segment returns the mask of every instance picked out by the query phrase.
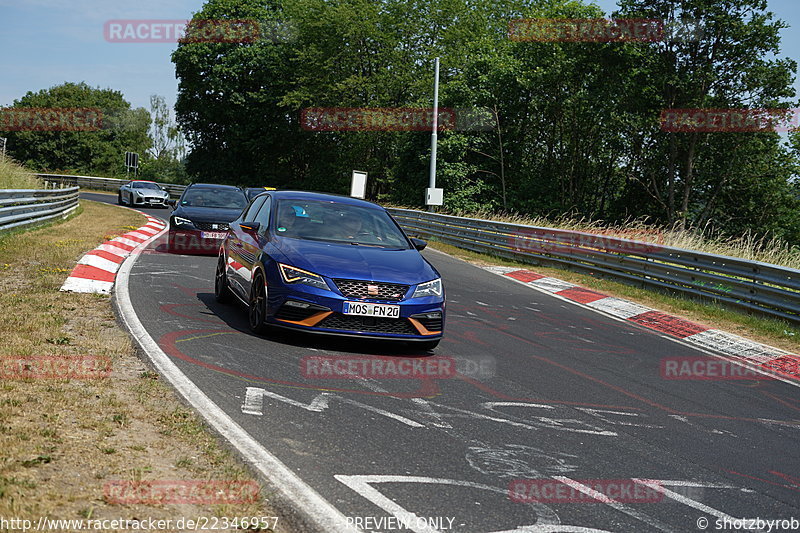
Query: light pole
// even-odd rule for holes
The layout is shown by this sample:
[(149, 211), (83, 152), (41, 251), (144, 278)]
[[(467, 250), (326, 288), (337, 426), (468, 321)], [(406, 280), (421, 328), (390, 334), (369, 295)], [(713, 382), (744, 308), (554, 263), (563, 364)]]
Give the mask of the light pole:
[(429, 186), (426, 192), (426, 203), (429, 207), (429, 211), (434, 211), (434, 205), (442, 205), (442, 193), (441, 189), (436, 189), (436, 174), (437, 152), (438, 126), (438, 101), (439, 79), (439, 57), (435, 57), (435, 64), (434, 100), (433, 115), (433, 124), (431, 144), (431, 157), (429, 177)]

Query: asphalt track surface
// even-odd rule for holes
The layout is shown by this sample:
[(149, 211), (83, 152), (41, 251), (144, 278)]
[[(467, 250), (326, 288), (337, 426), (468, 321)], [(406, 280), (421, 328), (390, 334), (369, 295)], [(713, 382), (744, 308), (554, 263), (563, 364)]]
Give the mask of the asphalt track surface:
[[(661, 359), (707, 356), (697, 350), (647, 330), (560, 300), (432, 250), (423, 253), (443, 275), (448, 305), (445, 338), (433, 354), (455, 360), (459, 373), (440, 379), (322, 379), (303, 375), (303, 359), (310, 356), (432, 357), (404, 346), (286, 333), (250, 334), (242, 306), (216, 304), (212, 291), (216, 257), (165, 254), (162, 241), (150, 246), (133, 266), (128, 284), (135, 313), (162, 349), (207, 396), (318, 493), (365, 531), (545, 532), (758, 531), (738, 518), (789, 519), (800, 520), (800, 387), (769, 379), (723, 380), (674, 380), (662, 378)], [(604, 499), (590, 488), (605, 487), (620, 501)], [(114, 202), (114, 196), (85, 193), (82, 198)], [(410, 529), (380, 519), (403, 517)], [(553, 479), (572, 492), (552, 493)], [(148, 209), (152, 216), (167, 218), (169, 210)], [(538, 495), (544, 502), (515, 501)], [(532, 480), (521, 493), (517, 480)], [(623, 492), (613, 493), (615, 479)]]

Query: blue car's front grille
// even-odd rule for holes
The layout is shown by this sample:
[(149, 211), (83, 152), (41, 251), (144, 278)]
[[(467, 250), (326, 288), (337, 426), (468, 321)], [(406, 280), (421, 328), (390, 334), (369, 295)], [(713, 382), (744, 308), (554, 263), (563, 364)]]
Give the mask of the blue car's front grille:
[(352, 331), (408, 335), (419, 335), (407, 319), (398, 319), (367, 317), (345, 315), (338, 313), (333, 313), (318, 324), (320, 328)]
[(393, 301), (397, 301), (402, 300), (409, 288), (408, 285), (374, 282), (358, 280), (334, 279), (337, 287), (345, 297), (359, 299), (373, 299)]

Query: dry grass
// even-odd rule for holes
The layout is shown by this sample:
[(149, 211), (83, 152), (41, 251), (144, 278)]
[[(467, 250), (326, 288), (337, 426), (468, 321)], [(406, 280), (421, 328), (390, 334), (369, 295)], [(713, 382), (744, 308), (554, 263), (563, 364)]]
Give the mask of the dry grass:
[(44, 184), (31, 172), (7, 157), (6, 158), (0, 157), (0, 189), (40, 189), (44, 188)]
[(790, 245), (779, 239), (756, 236), (748, 232), (736, 238), (721, 236), (710, 231), (708, 227), (696, 229), (683, 229), (677, 226), (671, 227), (659, 227), (648, 223), (648, 219), (631, 219), (619, 224), (607, 224), (602, 221), (593, 221), (583, 218), (574, 218), (566, 216), (551, 219), (540, 216), (533, 217), (516, 214), (498, 214), (487, 210), (464, 212), (450, 212), (439, 210), (443, 214), (533, 226), (579, 231), (660, 244), (664, 246), (679, 248), (758, 261), (800, 269), (800, 247)]
[(0, 384), (0, 516), (37, 520), (41, 516), (63, 519), (84, 518), (150, 518), (272, 516), (260, 497), (255, 503), (206, 505), (198, 504), (116, 504), (105, 499), (104, 484), (114, 481), (165, 480), (252, 480), (245, 468), (228, 454), (206, 430), (196, 415), (181, 405), (172, 390), (136, 356), (129, 335), (117, 325), (108, 296), (57, 292), (78, 257), (109, 237), (145, 223), (145, 218), (131, 211), (84, 200), (84, 213), (61, 224), (0, 239), (0, 307), (4, 310), (0, 328), (0, 361), (22, 357), (57, 356), (73, 360), (87, 356), (109, 359), (112, 371), (109, 377), (88, 379), (4, 378)]
[(800, 329), (781, 320), (747, 315), (718, 306), (670, 295), (580, 273), (537, 265), (531, 265), (461, 249), (451, 245), (432, 240), (429, 247), (478, 265), (502, 265), (529, 269), (541, 274), (554, 277), (589, 288), (608, 295), (626, 299), (699, 323), (708, 325), (759, 342), (786, 350), (792, 353), (800, 353)]

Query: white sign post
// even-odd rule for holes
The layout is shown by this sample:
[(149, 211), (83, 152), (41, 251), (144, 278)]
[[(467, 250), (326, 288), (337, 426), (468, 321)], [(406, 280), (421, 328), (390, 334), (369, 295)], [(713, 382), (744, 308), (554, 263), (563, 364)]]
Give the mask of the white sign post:
[(353, 170), (352, 174), (351, 191), (350, 196), (353, 197), (363, 199), (365, 198), (367, 178), (368, 174), (367, 172)]
[(134, 177), (136, 177), (138, 173), (139, 161), (139, 154), (132, 152), (126, 152), (125, 155), (126, 175), (126, 179), (128, 176), (131, 168), (135, 169), (134, 170)]
[(0, 136), (0, 158), (5, 158), (6, 148), (7, 139), (5, 138), (1, 138)]

